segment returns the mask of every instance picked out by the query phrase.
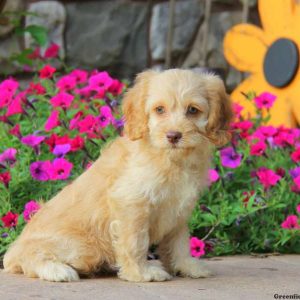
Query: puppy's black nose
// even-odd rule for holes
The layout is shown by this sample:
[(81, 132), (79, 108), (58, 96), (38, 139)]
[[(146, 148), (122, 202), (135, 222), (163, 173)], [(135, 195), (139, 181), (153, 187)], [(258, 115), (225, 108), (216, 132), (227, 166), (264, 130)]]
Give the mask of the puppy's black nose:
[(181, 138), (182, 138), (182, 133), (180, 132), (174, 131), (170, 131), (168, 132), (167, 132), (166, 136), (170, 143), (174, 144), (178, 143)]

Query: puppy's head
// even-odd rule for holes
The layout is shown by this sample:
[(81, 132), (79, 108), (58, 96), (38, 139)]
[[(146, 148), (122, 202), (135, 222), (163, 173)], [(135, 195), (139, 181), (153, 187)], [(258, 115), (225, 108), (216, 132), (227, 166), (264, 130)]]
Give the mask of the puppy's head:
[(135, 84), (126, 94), (123, 103), (123, 110), (125, 117), (125, 133), (131, 140), (135, 140), (143, 138), (148, 139), (153, 146), (161, 148), (194, 148), (208, 140), (219, 146), (224, 144), (229, 140), (230, 136), (228, 132), (229, 123), (232, 115), (231, 104), (223, 83), (219, 77), (208, 74), (199, 74), (186, 70), (172, 69), (160, 73), (153, 71), (147, 71), (138, 75)]

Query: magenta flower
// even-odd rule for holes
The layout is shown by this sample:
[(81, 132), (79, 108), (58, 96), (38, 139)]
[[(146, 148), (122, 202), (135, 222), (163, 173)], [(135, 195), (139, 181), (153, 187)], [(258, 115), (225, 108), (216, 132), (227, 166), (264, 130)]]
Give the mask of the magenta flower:
[(300, 229), (300, 227), (298, 223), (298, 217), (295, 215), (289, 215), (283, 222), (281, 225), (282, 228), (287, 229)]
[(264, 154), (267, 147), (267, 145), (262, 141), (260, 141), (258, 142), (250, 147), (250, 154), (256, 156), (260, 156)]
[(47, 79), (51, 78), (56, 71), (56, 68), (55, 68), (50, 65), (45, 65), (39, 72), (39, 77), (42, 79)]
[(122, 90), (123, 90), (124, 84), (118, 80), (114, 79), (108, 90), (108, 91), (114, 95), (117, 95), (121, 94)]
[(53, 154), (58, 157), (60, 158), (66, 155), (71, 149), (71, 145), (69, 144), (58, 144), (60, 145), (55, 145), (54, 149), (53, 150)]
[(204, 241), (200, 240), (196, 237), (191, 237), (190, 240), (190, 252), (193, 257), (198, 257), (198, 258), (204, 255), (205, 255), (205, 245)]
[(77, 69), (73, 70), (70, 74), (71, 77), (72, 75), (75, 79), (77, 83), (78, 84), (85, 83), (87, 80), (88, 76), (88, 72), (83, 70)]
[(60, 46), (55, 43), (52, 43), (46, 50), (44, 56), (44, 58), (54, 58), (58, 56)]
[(17, 150), (14, 148), (9, 148), (0, 154), (0, 163), (2, 163), (7, 164), (11, 166), (16, 162), (16, 158)]
[(67, 160), (63, 158), (57, 158), (52, 162), (51, 179), (54, 180), (62, 180), (67, 179), (70, 175), (71, 171), (74, 165)]
[(30, 220), (36, 212), (40, 209), (40, 204), (33, 200), (30, 201), (25, 204), (25, 205), (23, 213), (24, 220), (27, 222), (30, 221)]
[(42, 181), (46, 181), (51, 179), (51, 177), (52, 165), (50, 161), (39, 161), (32, 163), (30, 166), (30, 172), (32, 177), (37, 180)]
[(29, 135), (25, 136), (21, 138), (21, 142), (25, 145), (32, 147), (35, 147), (38, 146), (43, 140), (44, 142), (45, 136), (38, 136), (32, 135)]
[(80, 111), (76, 113), (74, 117), (70, 120), (69, 129), (72, 130), (76, 128), (77, 128), (78, 123), (82, 116), (83, 116), (83, 112), (81, 111)]
[(300, 147), (296, 149), (291, 155), (291, 159), (296, 163), (300, 162)]
[(103, 128), (109, 125), (110, 124), (113, 117), (111, 110), (109, 106), (102, 106), (100, 109), (99, 123), (102, 128)]
[(293, 179), (294, 182), (297, 188), (300, 189), (300, 175), (294, 178)]
[(21, 103), (21, 98), (19, 97), (14, 98), (8, 106), (8, 107), (6, 115), (8, 117), (12, 115), (18, 114), (22, 114), (23, 113), (23, 109)]
[(50, 101), (53, 107), (60, 107), (64, 109), (69, 108), (74, 98), (74, 96), (65, 92), (61, 92), (56, 95), (57, 96), (52, 97)]
[(234, 114), (237, 118), (240, 118), (241, 116), (241, 112), (243, 111), (244, 107), (239, 104), (235, 102), (234, 102), (232, 106)]
[(221, 164), (225, 167), (232, 168), (236, 168), (241, 164), (242, 156), (242, 155), (237, 153), (233, 148), (234, 147), (229, 147), (222, 149), (220, 152), (221, 160)]
[(209, 184), (211, 184), (219, 180), (220, 177), (218, 173), (215, 169), (209, 169)]
[(3, 108), (7, 107), (11, 102), (13, 98), (13, 94), (10, 92), (6, 90), (0, 90), (0, 109)]
[(3, 222), (3, 226), (8, 228), (15, 227), (18, 223), (18, 216), (20, 215), (16, 214), (12, 213), (14, 212), (9, 211), (8, 213), (1, 218), (2, 222)]
[(0, 173), (0, 183), (3, 183), (6, 188), (8, 188), (9, 183), (11, 180), (11, 175), (9, 171), (2, 173)]
[(113, 80), (105, 70), (104, 72), (100, 72), (90, 77), (88, 82), (90, 87), (96, 90), (97, 90), (98, 87), (101, 87), (105, 89), (105, 90), (109, 89), (112, 84), (114, 83)]
[(264, 187), (266, 189), (271, 188), (269, 187), (274, 186), (278, 183), (277, 182), (282, 178), (272, 170), (264, 168), (260, 168), (256, 173), (257, 178), (258, 176), (259, 181)]
[(92, 133), (96, 131), (99, 125), (99, 123), (96, 118), (92, 115), (87, 115), (85, 118), (77, 123), (78, 128), (80, 133)]
[(0, 87), (0, 91), (6, 91), (12, 94), (13, 95), (15, 93), (19, 86), (19, 84), (16, 80), (9, 78), (11, 79), (7, 79), (1, 82)]
[(14, 127), (9, 130), (9, 133), (14, 136), (15, 136), (20, 139), (22, 137), (20, 129), (20, 124), (16, 124)]
[(300, 167), (295, 167), (295, 168), (290, 170), (289, 173), (293, 179), (294, 179), (299, 176), (300, 176)]
[(68, 91), (72, 89), (76, 86), (76, 78), (72, 76), (68, 75), (61, 77), (58, 81), (56, 85), (60, 92), (61, 91)]
[(299, 213), (300, 215), (300, 204), (298, 204), (296, 208), (297, 213)]
[(277, 97), (274, 95), (268, 92), (264, 92), (262, 93), (254, 99), (255, 102), (257, 107), (260, 109), (266, 108), (269, 109), (272, 107)]
[(45, 127), (45, 131), (49, 131), (54, 128), (60, 125), (59, 116), (59, 111), (52, 111), (51, 115), (49, 117), (46, 122)]

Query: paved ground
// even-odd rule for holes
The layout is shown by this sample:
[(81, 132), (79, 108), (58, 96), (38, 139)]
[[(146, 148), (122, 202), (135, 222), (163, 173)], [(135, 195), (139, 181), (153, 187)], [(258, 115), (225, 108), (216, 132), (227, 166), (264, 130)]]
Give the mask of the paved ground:
[(175, 278), (171, 281), (159, 283), (131, 283), (122, 281), (114, 277), (102, 277), (91, 279), (83, 279), (79, 282), (69, 283), (54, 283), (33, 279), (28, 279), (21, 275), (9, 275), (0, 271), (0, 300), (23, 300), (46, 299), (61, 300), (65, 299), (80, 300), (110, 299), (135, 300), (161, 299), (166, 300), (197, 300), (201, 299), (210, 300), (236, 300), (260, 300), (276, 299), (273, 294), (286, 295), (298, 294), (298, 298), (289, 299), (300, 299), (300, 255), (290, 255), (288, 256), (270, 256), (266, 258), (261, 258), (245, 256), (224, 257), (207, 260), (207, 264), (215, 273), (215, 277), (206, 279), (191, 279)]

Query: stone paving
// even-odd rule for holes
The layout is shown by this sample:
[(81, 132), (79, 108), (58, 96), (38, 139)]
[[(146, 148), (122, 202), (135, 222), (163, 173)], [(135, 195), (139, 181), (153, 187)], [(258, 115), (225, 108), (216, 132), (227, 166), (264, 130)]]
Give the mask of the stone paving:
[(278, 295), (293, 295), (294, 299), (300, 299), (300, 255), (281, 255), (279, 256), (269, 256), (264, 258), (248, 256), (237, 256), (206, 259), (206, 264), (215, 274), (213, 278), (201, 279), (175, 278), (171, 281), (158, 283), (133, 283), (121, 281), (114, 276), (106, 276), (89, 279), (83, 279), (79, 282), (67, 283), (55, 283), (26, 278), (22, 275), (11, 275), (0, 272), (0, 300), (28, 300), (43, 299), (60, 300), (64, 299), (81, 300), (108, 299), (137, 300), (160, 299), (183, 300), (187, 299), (196, 300), (202, 299), (209, 300), (236, 300), (257, 300), (280, 299)]

